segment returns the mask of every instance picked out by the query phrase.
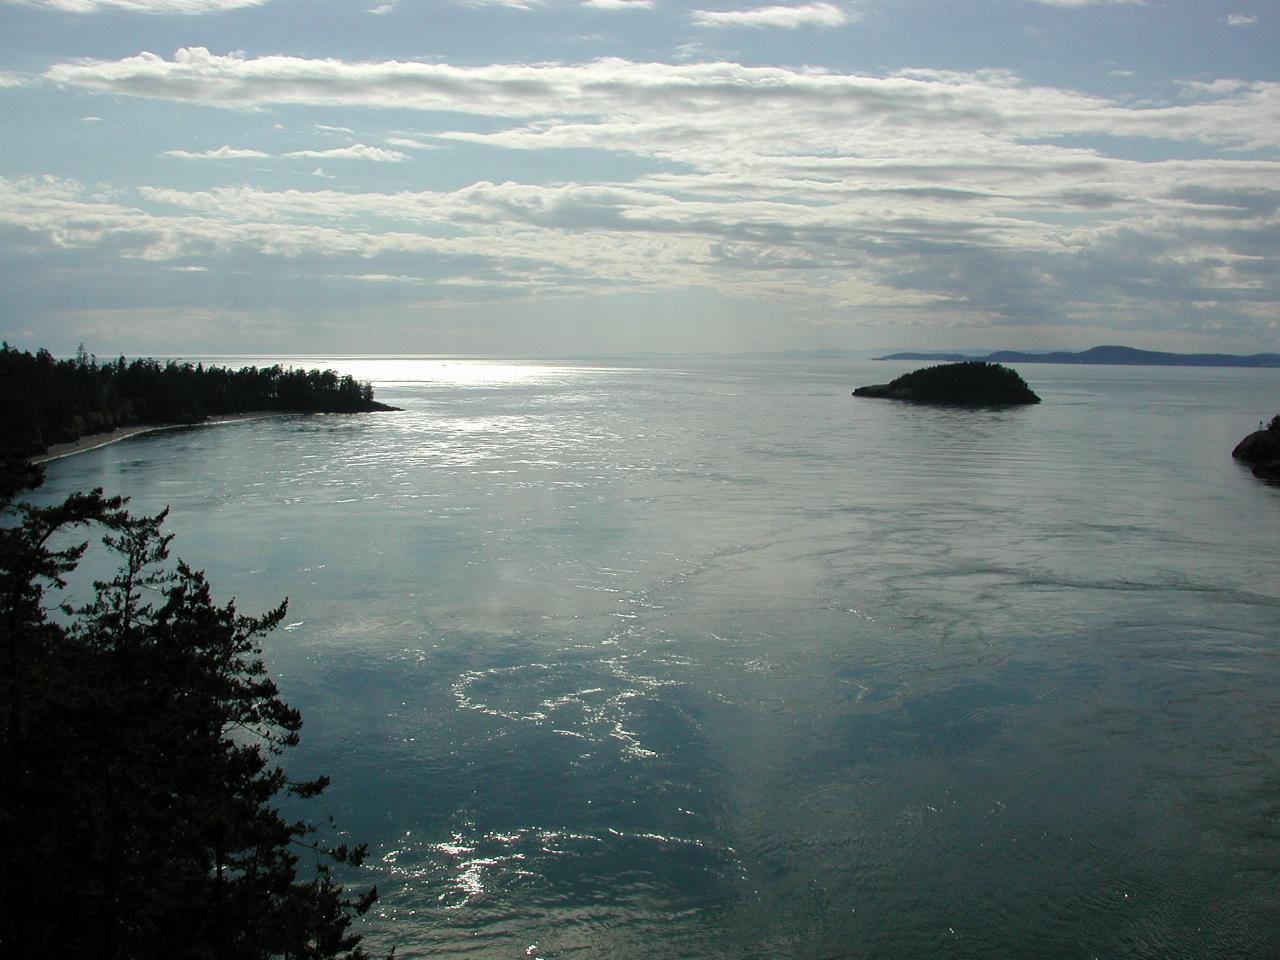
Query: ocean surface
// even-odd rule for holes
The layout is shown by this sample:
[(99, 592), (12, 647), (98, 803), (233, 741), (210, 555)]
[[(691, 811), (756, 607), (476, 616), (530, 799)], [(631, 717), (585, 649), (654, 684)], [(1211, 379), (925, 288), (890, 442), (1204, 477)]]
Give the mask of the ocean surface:
[(853, 386), (889, 380), (912, 363), (674, 358), (552, 363), (468, 360), (299, 358), (368, 379), (401, 414), (287, 417), (153, 434), (49, 464), (41, 501), (93, 486), (129, 496), (138, 512), (169, 507), (174, 554), (207, 571), (218, 597), (258, 613), (289, 597), (288, 623), (264, 642), (272, 672), (306, 721), (292, 770), (331, 775), (333, 787), (301, 810), (371, 846), (359, 884), (377, 883), (381, 898), (363, 927), (367, 948), (402, 958), (802, 958), (1260, 958), (1280, 956), (1280, 494), (1231, 460), (1232, 445), (1280, 409), (1280, 370), (1020, 366), (1043, 404), (1005, 411), (963, 411), (850, 398)]

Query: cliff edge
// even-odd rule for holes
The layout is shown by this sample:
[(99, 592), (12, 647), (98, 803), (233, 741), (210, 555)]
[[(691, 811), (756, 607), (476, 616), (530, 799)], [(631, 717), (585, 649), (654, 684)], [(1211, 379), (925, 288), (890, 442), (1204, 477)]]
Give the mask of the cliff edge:
[(1272, 482), (1280, 482), (1280, 415), (1276, 415), (1270, 422), (1267, 427), (1254, 432), (1245, 437), (1232, 451), (1232, 456), (1250, 466), (1255, 477)]

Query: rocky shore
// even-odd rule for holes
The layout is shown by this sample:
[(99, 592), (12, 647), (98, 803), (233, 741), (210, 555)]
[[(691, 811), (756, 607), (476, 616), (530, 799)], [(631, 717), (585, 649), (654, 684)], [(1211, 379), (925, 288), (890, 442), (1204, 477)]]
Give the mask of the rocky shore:
[(1250, 466), (1255, 477), (1271, 482), (1280, 482), (1280, 415), (1276, 415), (1267, 426), (1246, 436), (1232, 451), (1232, 457)]

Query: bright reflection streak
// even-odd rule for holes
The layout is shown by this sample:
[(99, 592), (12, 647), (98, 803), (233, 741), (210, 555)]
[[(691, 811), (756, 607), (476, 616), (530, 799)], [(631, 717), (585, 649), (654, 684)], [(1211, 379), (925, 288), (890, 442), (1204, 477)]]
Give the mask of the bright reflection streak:
[(436, 383), (460, 386), (498, 386), (537, 382), (579, 376), (598, 368), (465, 358), (417, 357), (363, 357), (295, 356), (291, 357), (228, 357), (208, 358), (206, 362), (237, 368), (245, 365), (270, 366), (274, 364), (303, 369), (332, 369), (341, 374), (376, 383)]
[(349, 373), (358, 379), (380, 382), (432, 382), (462, 386), (497, 386), (542, 380), (572, 372), (572, 368), (565, 368), (534, 364), (522, 364), (466, 359), (421, 359), (388, 358), (382, 359), (335, 360), (332, 364), (344, 373)]

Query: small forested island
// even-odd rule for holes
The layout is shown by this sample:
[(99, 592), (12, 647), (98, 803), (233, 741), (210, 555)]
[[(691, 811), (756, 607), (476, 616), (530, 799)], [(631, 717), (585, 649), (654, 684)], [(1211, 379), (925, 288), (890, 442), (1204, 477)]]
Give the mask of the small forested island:
[(914, 371), (899, 377), (887, 384), (863, 386), (852, 391), (854, 396), (950, 405), (979, 406), (1034, 404), (1041, 401), (1017, 372), (997, 364), (980, 360), (939, 365)]
[(1248, 435), (1233, 450), (1232, 457), (1250, 466), (1255, 477), (1272, 482), (1280, 482), (1280, 415), (1276, 415), (1266, 427)]
[(197, 424), (211, 417), (260, 412), (302, 412), (349, 413), (396, 410), (373, 399), (372, 385), (329, 370), (250, 366), (236, 370), (197, 363), (124, 358), (102, 363), (81, 349), (73, 359), (56, 359), (45, 349), (33, 354), (4, 345), (0, 349), (0, 404), (6, 412), (0, 431), (0, 448), (24, 456), (36, 456), (54, 444), (72, 443), (83, 437), (138, 425)]

